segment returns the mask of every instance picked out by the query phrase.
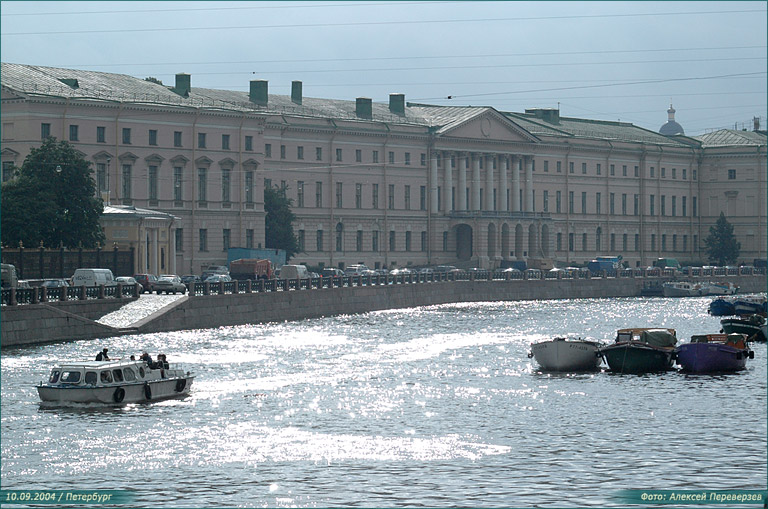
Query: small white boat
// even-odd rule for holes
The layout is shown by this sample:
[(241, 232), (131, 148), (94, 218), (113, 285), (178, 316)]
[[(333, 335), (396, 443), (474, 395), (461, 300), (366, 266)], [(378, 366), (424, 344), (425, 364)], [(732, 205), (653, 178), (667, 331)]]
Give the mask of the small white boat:
[(532, 344), (529, 357), (534, 357), (543, 370), (552, 371), (588, 371), (598, 369), (602, 359), (599, 354), (599, 342), (576, 339), (568, 339), (559, 337), (552, 340)]
[(152, 401), (183, 396), (189, 394), (194, 375), (179, 368), (172, 368), (166, 364), (162, 367), (151, 367), (142, 360), (118, 360), (107, 361), (90, 361), (62, 363), (52, 368), (48, 382), (36, 386), (41, 401), (60, 404), (75, 403), (97, 403), (115, 405)]
[(667, 282), (662, 285), (662, 292), (665, 297), (691, 297), (707, 295), (708, 293), (708, 288), (699, 283), (693, 283), (685, 281), (677, 281), (673, 282)]
[(740, 288), (731, 282), (708, 282), (705, 286), (709, 295), (733, 295), (737, 293)]

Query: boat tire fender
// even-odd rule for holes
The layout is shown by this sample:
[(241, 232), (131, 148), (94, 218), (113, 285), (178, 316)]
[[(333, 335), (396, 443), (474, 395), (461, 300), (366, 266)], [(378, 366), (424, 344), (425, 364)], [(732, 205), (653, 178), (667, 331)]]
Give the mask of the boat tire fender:
[(179, 379), (176, 384), (175, 388), (176, 392), (181, 392), (185, 389), (186, 385), (186, 379)]
[(152, 398), (151, 388), (148, 383), (145, 383), (144, 386), (144, 393), (145, 397), (147, 400), (151, 400)]
[(122, 402), (125, 396), (125, 391), (122, 387), (118, 387), (113, 394), (113, 402), (118, 403)]

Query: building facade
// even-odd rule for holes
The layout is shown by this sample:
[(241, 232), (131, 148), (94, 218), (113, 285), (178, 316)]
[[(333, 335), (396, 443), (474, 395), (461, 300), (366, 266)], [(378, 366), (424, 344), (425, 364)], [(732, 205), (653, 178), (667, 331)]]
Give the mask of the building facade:
[(561, 117), (557, 109), (531, 109), (523, 113), (503, 112), (490, 107), (448, 107), (406, 103), (403, 94), (391, 94), (387, 103), (374, 103), (369, 97), (346, 101), (302, 97), (302, 82), (293, 82), (291, 96), (269, 95), (266, 81), (251, 81), (249, 93), (192, 88), (190, 75), (178, 74), (172, 87), (123, 75), (10, 64), (2, 64), (2, 146), (3, 178), (46, 136), (68, 140), (93, 163), (94, 177), (106, 203), (156, 210), (177, 217), (169, 230), (177, 273), (199, 273), (203, 266), (226, 262), (229, 247), (265, 248), (263, 186), (281, 187), (292, 201), (300, 252), (291, 261), (317, 266), (344, 266), (356, 263), (385, 268), (451, 263), (465, 266), (500, 267), (519, 260), (540, 267), (582, 264), (598, 255), (620, 254), (633, 266), (648, 266), (658, 257), (674, 257), (684, 261), (706, 261), (702, 242), (723, 210), (742, 245), (742, 261), (766, 257), (766, 132), (720, 131), (697, 137), (667, 136), (626, 123)]

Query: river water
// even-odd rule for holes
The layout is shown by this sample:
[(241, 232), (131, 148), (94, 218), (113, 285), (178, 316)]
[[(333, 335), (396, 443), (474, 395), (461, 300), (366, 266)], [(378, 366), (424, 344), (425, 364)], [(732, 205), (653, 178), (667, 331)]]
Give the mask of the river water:
[[(709, 298), (627, 298), (457, 304), (269, 324), (135, 336), (2, 350), (2, 489), (130, 489), (136, 506), (149, 507), (625, 507), (614, 495), (621, 489), (766, 489), (766, 344), (758, 344), (746, 371), (729, 375), (688, 375), (677, 372), (643, 375), (541, 373), (528, 355), (530, 343), (565, 334), (610, 341), (619, 327), (675, 327), (679, 339), (719, 330), (719, 319), (706, 314)], [(40, 405), (34, 386), (57, 360), (91, 359), (105, 345), (113, 356), (161, 352), (198, 375), (186, 399), (114, 408), (49, 408)]]

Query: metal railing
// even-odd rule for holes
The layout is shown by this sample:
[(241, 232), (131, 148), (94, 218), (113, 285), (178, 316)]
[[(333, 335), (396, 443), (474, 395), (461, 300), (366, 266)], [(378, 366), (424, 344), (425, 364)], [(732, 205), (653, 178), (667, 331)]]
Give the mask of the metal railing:
[(116, 285), (80, 286), (61, 287), (3, 288), (1, 293), (2, 297), (2, 305), (36, 304), (50, 302), (125, 298), (138, 297), (138, 291), (135, 284), (118, 284)]

